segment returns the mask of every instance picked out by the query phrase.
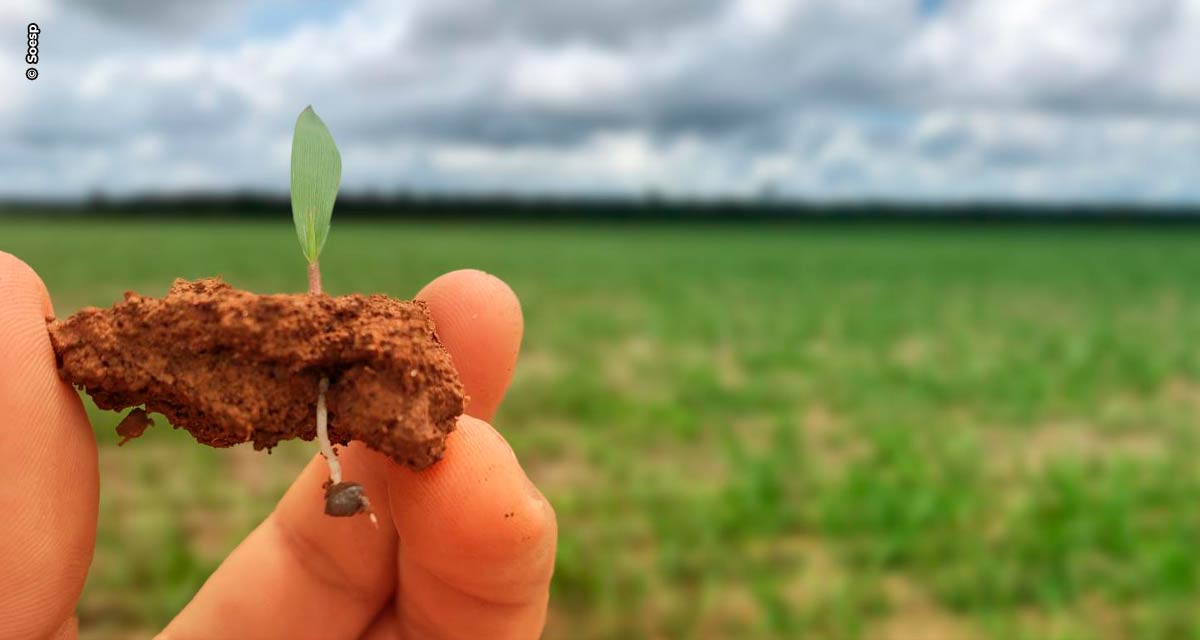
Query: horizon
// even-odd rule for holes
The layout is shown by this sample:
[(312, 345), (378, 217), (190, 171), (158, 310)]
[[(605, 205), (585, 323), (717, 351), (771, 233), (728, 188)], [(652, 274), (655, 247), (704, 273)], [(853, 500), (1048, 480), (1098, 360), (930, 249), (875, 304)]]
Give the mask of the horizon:
[[(820, 199), (771, 195), (682, 196), (648, 192), (637, 194), (573, 194), (498, 192), (493, 193), (396, 191), (387, 193), (369, 189), (340, 191), (334, 211), (339, 218), (400, 219), (522, 220), (561, 221), (607, 220), (716, 221), (815, 221), (893, 222), (914, 221), (989, 222), (1010, 219), (1014, 221), (1147, 223), (1200, 221), (1200, 203), (1144, 202), (1034, 201), (987, 199), (935, 200), (871, 199)], [(289, 193), (263, 190), (211, 191), (117, 194), (95, 192), (82, 196), (56, 199), (0, 197), (0, 218), (47, 214), (141, 218), (218, 218), (259, 220), (276, 214), (285, 219), (291, 209)]]

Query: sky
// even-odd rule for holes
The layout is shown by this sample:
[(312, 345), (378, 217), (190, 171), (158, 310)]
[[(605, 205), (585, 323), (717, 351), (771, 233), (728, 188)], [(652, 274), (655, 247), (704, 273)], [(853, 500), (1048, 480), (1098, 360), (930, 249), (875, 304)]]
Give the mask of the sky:
[[(331, 2), (208, 0), (0, 0), (0, 197), (54, 198), (242, 190), (286, 193), (291, 130), (300, 111), (310, 103), (327, 123), (343, 153), (343, 190), (561, 195), (759, 196), (813, 199), (975, 200), (1200, 204), (1200, 0), (432, 0)], [(40, 26), (38, 79), (25, 79), (25, 33), (29, 21)]]

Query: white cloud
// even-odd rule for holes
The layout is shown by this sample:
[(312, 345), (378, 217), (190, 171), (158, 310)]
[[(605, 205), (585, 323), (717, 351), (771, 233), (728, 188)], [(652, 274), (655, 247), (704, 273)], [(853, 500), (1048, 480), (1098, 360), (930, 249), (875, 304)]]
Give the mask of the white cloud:
[(518, 56), (505, 79), (506, 97), (517, 103), (536, 108), (543, 107), (558, 110), (589, 109), (598, 102), (610, 102), (632, 99), (630, 92), (637, 70), (628, 64), (628, 60), (616, 54), (589, 45), (571, 45), (551, 56), (532, 52)]
[[(300, 20), (277, 34), (247, 27), (261, 6), (226, 3), (214, 20), (197, 20), (179, 0), (129, 22), (124, 0), (114, 0), (84, 11), (46, 5), (43, 76), (30, 84), (8, 48), (0, 65), (0, 195), (82, 195), (98, 189), (119, 193), (190, 188), (286, 189), (287, 144), (296, 112), (314, 103), (344, 148), (346, 187), (635, 193), (651, 188), (679, 194), (747, 194), (769, 185), (782, 194), (812, 197), (1119, 199), (1200, 202), (1200, 73), (1200, 1), (951, 0), (932, 16), (922, 16), (910, 0), (775, 0), (588, 3), (540, 0), (515, 5), (495, 0), (389, 2), (366, 0), (335, 15)], [(24, 12), (2, 9), (4, 21), (25, 21)]]

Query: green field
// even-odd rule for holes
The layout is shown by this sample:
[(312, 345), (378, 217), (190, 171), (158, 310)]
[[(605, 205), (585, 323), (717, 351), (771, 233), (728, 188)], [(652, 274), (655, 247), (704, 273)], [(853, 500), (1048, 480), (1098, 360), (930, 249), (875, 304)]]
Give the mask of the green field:
[[(383, 292), (406, 297), (444, 270), (476, 266), (508, 280), (524, 302), (526, 337), (514, 384), (496, 422), (558, 513), (561, 538), (547, 638), (1200, 638), (1200, 254), (1193, 229), (849, 227), (648, 227), (365, 224), (335, 223), (322, 263), (330, 293)], [(93, 411), (101, 454), (102, 502), (97, 556), (78, 613), (88, 638), (138, 636), (162, 626), (272, 505), (314, 450), (310, 443), (290, 443), (273, 454), (200, 448), (183, 432), (159, 428), (118, 451), (111, 414)], [(174, 278), (220, 274), (237, 286), (263, 292), (303, 290), (304, 268), (290, 224), (82, 222), (35, 223), (0, 219), (0, 245), (40, 271), (62, 316), (84, 305), (109, 305), (127, 289), (161, 296)]]

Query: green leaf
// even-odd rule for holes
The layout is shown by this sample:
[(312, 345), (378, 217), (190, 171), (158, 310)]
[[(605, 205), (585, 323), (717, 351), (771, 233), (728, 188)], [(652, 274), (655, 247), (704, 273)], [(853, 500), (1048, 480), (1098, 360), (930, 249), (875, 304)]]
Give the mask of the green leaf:
[(291, 155), (291, 198), (293, 217), (298, 237), (306, 260), (311, 264), (317, 260), (328, 235), (333, 207), (341, 177), (341, 159), (332, 135), (310, 105), (302, 111), (296, 122)]

